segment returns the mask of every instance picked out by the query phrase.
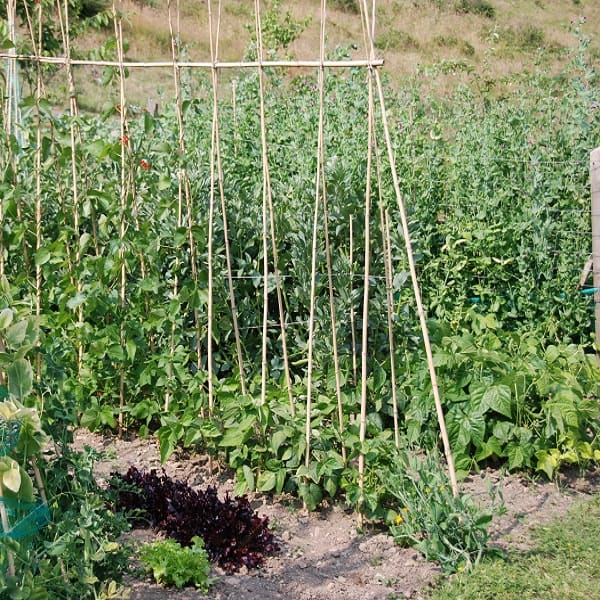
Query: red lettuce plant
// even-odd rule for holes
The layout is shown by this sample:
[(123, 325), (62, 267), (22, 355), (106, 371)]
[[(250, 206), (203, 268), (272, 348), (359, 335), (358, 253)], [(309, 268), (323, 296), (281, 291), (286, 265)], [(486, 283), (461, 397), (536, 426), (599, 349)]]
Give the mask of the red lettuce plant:
[(132, 513), (132, 519), (138, 523), (149, 523), (154, 527), (161, 530), (184, 546), (191, 546), (193, 536), (200, 536), (204, 541), (208, 556), (229, 574), (244, 566), (254, 568), (261, 565), (265, 556), (280, 549), (268, 526), (269, 520), (258, 516), (251, 506), (246, 496), (231, 498), (227, 494), (224, 500), (219, 499), (216, 488), (210, 486), (204, 491), (192, 489), (188, 484), (169, 478), (165, 473), (158, 475), (155, 469), (147, 473), (131, 466), (125, 475), (114, 473), (111, 486), (117, 493), (117, 509)]

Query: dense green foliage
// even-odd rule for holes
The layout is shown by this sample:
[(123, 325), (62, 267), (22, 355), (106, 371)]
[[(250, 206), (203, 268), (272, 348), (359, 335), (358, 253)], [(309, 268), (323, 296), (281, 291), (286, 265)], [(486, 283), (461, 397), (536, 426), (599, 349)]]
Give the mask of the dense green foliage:
[[(33, 306), (39, 288), (43, 373), (37, 384), (50, 422), (79, 422), (93, 429), (116, 428), (120, 416), (125, 426), (145, 435), (156, 430), (165, 460), (178, 444), (199, 447), (225, 459), (238, 473), (238, 489), (298, 492), (310, 508), (342, 488), (353, 503), (360, 499), (352, 458), (365, 451), (368, 465), (381, 463), (380, 452), (392, 435), (391, 385), (381, 213), (389, 210), (394, 271), (392, 284), (396, 380), (400, 398), (401, 434), (417, 445), (437, 446), (438, 435), (395, 197), (378, 115), (377, 159), (372, 198), (368, 324), (362, 322), (368, 98), (365, 71), (348, 69), (325, 78), (325, 165), (336, 331), (331, 325), (322, 213), (317, 251), (312, 430), (312, 446), (306, 467), (305, 412), (312, 228), (317, 148), (318, 99), (314, 75), (287, 80), (277, 72), (267, 72), (266, 116), (277, 264), (268, 240), (268, 378), (265, 404), (260, 401), (263, 299), (263, 182), (258, 75), (246, 72), (236, 80), (236, 103), (219, 102), (220, 142), (228, 238), (216, 180), (211, 182), (212, 95), (209, 83), (198, 78), (199, 94), (183, 102), (186, 154), (179, 152), (176, 109), (168, 105), (160, 116), (129, 109), (125, 137), (119, 133), (119, 100), (110, 101), (101, 117), (56, 115), (46, 101), (23, 100), (23, 140), (6, 139), (0, 187), (3, 199), (2, 257), (9, 280)], [(408, 212), (419, 278), (427, 308), (453, 449), (461, 471), (485, 461), (506, 461), (511, 469), (533, 467), (552, 476), (563, 462), (584, 463), (598, 458), (598, 364), (591, 356), (590, 301), (577, 287), (589, 251), (588, 160), (600, 119), (597, 73), (586, 63), (586, 41), (584, 37), (560, 77), (541, 72), (516, 82), (504, 95), (491, 95), (480, 78), (447, 99), (422, 97), (418, 80), (407, 82), (400, 93), (385, 89), (397, 169)], [(360, 390), (355, 358), (361, 355), (360, 334), (368, 325), (368, 440), (361, 445), (357, 420)], [(295, 416), (287, 398), (274, 269), (281, 273)], [(239, 373), (227, 281), (226, 240), (231, 248), (231, 266), (244, 366)], [(332, 335), (337, 338), (344, 434), (337, 421)], [(215, 409), (209, 415), (208, 353), (208, 303), (214, 311), (211, 350)], [(184, 168), (190, 180), (189, 204), (179, 186)], [(74, 154), (78, 178), (72, 176), (71, 126), (76, 127)], [(41, 203), (40, 237), (36, 240), (36, 202)], [(248, 384), (248, 394), (241, 394), (240, 374)], [(377, 514), (376, 494), (366, 504)]]
[(38, 339), (39, 330), (27, 302), (23, 302), (3, 277), (0, 281), (0, 360), (7, 377), (0, 389), (0, 502), (6, 511), (7, 532), (3, 521), (0, 533), (0, 599), (5, 600), (44, 600), (50, 598), (103, 598), (120, 597), (121, 590), (119, 582), (126, 567), (128, 548), (117, 541), (121, 533), (128, 528), (126, 520), (108, 509), (109, 497), (99, 486), (93, 473), (93, 465), (98, 455), (92, 451), (77, 453), (70, 450), (71, 435), (68, 430), (68, 422), (58, 420), (48, 423), (43, 413), (45, 425), (53, 434), (53, 446), (49, 453), (49, 439), (33, 397), (33, 369), (29, 358)]

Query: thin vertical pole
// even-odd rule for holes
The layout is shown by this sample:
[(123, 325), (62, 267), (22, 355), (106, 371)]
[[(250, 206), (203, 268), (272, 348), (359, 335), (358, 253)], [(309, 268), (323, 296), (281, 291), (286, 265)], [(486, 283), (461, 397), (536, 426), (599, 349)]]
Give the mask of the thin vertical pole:
[(352, 356), (352, 362), (353, 382), (356, 386), (357, 378), (357, 352), (356, 333), (355, 314), (353, 297), (354, 277), (354, 250), (353, 215), (349, 214), (349, 254), (350, 298), (350, 316), (351, 334)]
[(262, 237), (263, 259), (263, 312), (262, 335), (261, 370), (261, 404), (265, 404), (266, 400), (267, 365), (267, 336), (269, 279), (268, 256), (268, 218), (267, 214), (268, 208), (268, 162), (264, 89), (264, 69), (262, 65), (263, 60), (262, 31), (260, 12), (260, 0), (255, 0), (255, 20), (257, 47), (257, 58), (259, 65), (258, 71), (259, 79), (260, 115), (263, 175), (262, 206)]
[[(213, 124), (211, 157), (216, 154), (216, 163), (219, 188), (227, 272), (228, 288), (229, 292), (238, 367), (240, 375), (240, 385), (242, 394), (246, 395), (247, 391), (245, 379), (245, 373), (240, 332), (239, 327), (232, 271), (232, 264), (224, 186), (224, 180), (220, 144), (220, 132), (218, 102), (218, 71), (216, 67), (212, 69), (213, 103)], [(221, 11), (221, 2), (219, 2), (218, 9), (216, 42), (213, 44), (212, 29), (212, 4), (209, 0), (208, 5), (210, 31), (211, 58), (215, 64), (218, 59), (219, 38)], [(213, 193), (214, 163), (211, 159), (211, 194)], [(235, 93), (235, 81), (232, 89), (234, 97), (233, 101), (234, 123), (236, 118)], [(234, 137), (236, 127), (234, 124)]]
[(591, 204), (592, 247), (593, 275), (593, 285), (595, 289), (594, 293), (595, 337), (596, 350), (600, 354), (600, 146), (591, 152), (590, 159)]
[[(125, 238), (127, 227), (126, 217), (127, 213), (127, 154), (129, 147), (129, 142), (126, 133), (126, 125), (127, 111), (125, 91), (125, 79), (121, 14), (117, 13), (116, 0), (113, 0), (113, 15), (119, 71), (120, 111), (120, 148), (121, 152), (120, 161), (120, 216), (119, 239), (120, 279), (120, 290), (119, 295), (121, 312), (120, 341), (124, 356), (126, 352), (126, 334), (125, 323), (126, 289), (127, 278)], [(121, 436), (123, 432), (123, 415), (125, 403), (125, 368), (122, 362), (119, 368), (119, 399), (118, 430)]]
[(344, 430), (344, 416), (341, 386), (341, 380), (337, 334), (337, 323), (334, 292), (329, 230), (329, 218), (325, 169), (325, 137), (324, 133), (325, 119), (324, 100), (325, 70), (324, 63), (325, 59), (326, 9), (326, 1), (322, 0), (321, 7), (320, 62), (318, 81), (319, 97), (319, 154), (318, 159), (321, 182), (321, 190), (323, 205), (325, 252), (328, 283), (330, 317), (331, 321), (332, 344), (336, 395), (338, 412), (338, 420), (341, 443), (341, 451), (344, 464), (346, 463), (346, 447), (343, 434)]
[(392, 291), (393, 277), (392, 278), (393, 269), (391, 247), (390, 220), (388, 209), (384, 210), (384, 231), (382, 232), (386, 276), (387, 323), (388, 321), (388, 335), (390, 354), (390, 377), (392, 392), (392, 403), (394, 427), (394, 435), (395, 445), (398, 449), (400, 444), (399, 429), (399, 417), (395, 365), (395, 349), (393, 319), (393, 295)]

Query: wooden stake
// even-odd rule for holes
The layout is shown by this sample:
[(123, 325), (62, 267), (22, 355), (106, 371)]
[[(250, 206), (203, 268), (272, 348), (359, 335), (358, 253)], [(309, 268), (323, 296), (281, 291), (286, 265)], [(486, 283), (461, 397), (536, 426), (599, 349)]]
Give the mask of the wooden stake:
[[(73, 226), (75, 242), (75, 266), (79, 266), (81, 258), (80, 254), (79, 207), (79, 193), (76, 148), (77, 131), (73, 119), (77, 116), (78, 110), (72, 66), (70, 62), (71, 58), (69, 12), (69, 0), (64, 0), (64, 14), (59, 0), (57, 0), (57, 8), (63, 41), (66, 62), (67, 87), (69, 95), (69, 103), (71, 119), (70, 126), (71, 171), (73, 209)], [(75, 344), (77, 351), (77, 370), (79, 375), (83, 368), (83, 339), (78, 339)], [(79, 304), (77, 311), (78, 332), (83, 332), (83, 305)], [(79, 277), (75, 283), (78, 295), (82, 292), (82, 283)]]
[(337, 338), (337, 321), (335, 305), (330, 243), (329, 234), (329, 219), (325, 167), (325, 145), (324, 124), (325, 120), (324, 107), (324, 96), (325, 70), (323, 66), (325, 59), (325, 43), (326, 3), (322, 0), (321, 7), (320, 57), (322, 63), (319, 69), (318, 76), (319, 103), (318, 148), (318, 173), (320, 173), (320, 184), (323, 205), (325, 249), (328, 284), (329, 303), (335, 384), (338, 412), (338, 421), (341, 444), (341, 452), (344, 465), (346, 461), (346, 447), (343, 435), (344, 431), (344, 413), (341, 388), (341, 379)]

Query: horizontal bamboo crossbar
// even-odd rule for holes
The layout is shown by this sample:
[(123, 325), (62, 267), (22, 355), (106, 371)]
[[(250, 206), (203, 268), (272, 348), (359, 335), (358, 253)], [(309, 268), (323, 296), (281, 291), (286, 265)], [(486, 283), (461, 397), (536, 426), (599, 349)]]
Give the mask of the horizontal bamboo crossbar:
[(260, 67), (269, 68), (315, 68), (319, 67), (332, 68), (367, 67), (381, 67), (384, 63), (384, 59), (330, 60), (321, 61), (317, 60), (275, 60), (231, 62), (219, 61), (188, 61), (184, 62), (176, 61), (133, 62), (105, 61), (99, 61), (80, 59), (68, 59), (64, 57), (59, 57), (11, 54), (7, 53), (0, 53), (0, 59), (6, 59), (63, 65), (69, 64), (73, 66), (87, 66), (118, 67), (122, 64), (128, 68), (172, 68), (174, 65), (179, 68), (229, 69), (256, 68)]

